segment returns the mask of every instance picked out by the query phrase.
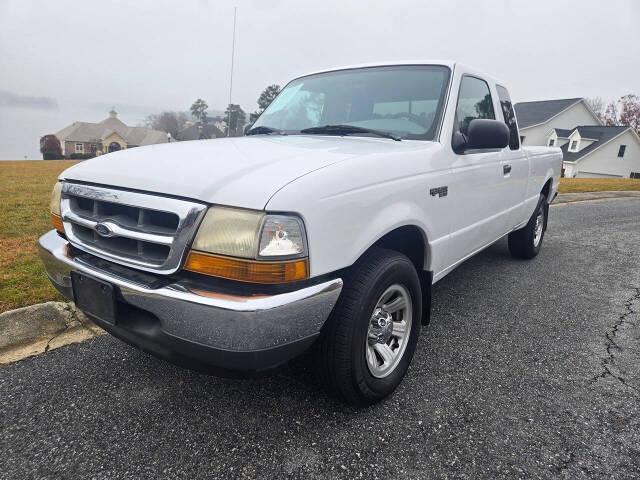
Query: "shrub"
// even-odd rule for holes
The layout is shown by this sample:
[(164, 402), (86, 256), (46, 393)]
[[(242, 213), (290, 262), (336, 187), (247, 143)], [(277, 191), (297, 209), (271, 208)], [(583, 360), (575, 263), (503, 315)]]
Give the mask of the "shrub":
[(88, 154), (72, 153), (66, 158), (73, 159), (87, 159), (95, 157), (95, 154)]

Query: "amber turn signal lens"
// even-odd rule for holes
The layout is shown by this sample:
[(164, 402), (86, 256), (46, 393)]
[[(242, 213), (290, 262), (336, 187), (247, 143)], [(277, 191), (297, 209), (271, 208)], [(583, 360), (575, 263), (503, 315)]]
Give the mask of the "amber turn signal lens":
[(265, 262), (224, 257), (196, 251), (190, 251), (183, 269), (190, 271), (222, 278), (246, 282), (271, 284), (297, 281), (307, 279), (309, 275), (309, 264), (307, 258), (294, 260), (277, 262)]
[(51, 214), (51, 221), (54, 228), (59, 232), (64, 234), (64, 228), (63, 223), (61, 217), (52, 213)]

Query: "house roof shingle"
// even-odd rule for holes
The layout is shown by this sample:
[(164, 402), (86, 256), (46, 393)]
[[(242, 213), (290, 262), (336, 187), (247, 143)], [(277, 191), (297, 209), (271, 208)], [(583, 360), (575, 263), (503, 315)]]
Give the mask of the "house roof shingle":
[(525, 128), (545, 122), (562, 111), (584, 99), (578, 98), (522, 102), (516, 103), (514, 106), (518, 122), (519, 128)]
[(202, 138), (207, 139), (224, 137), (225, 136), (223, 132), (213, 124), (205, 124), (201, 129), (198, 125), (194, 124), (182, 130), (178, 135), (178, 140), (182, 141), (193, 140), (197, 140)]
[(608, 142), (630, 128), (627, 126), (577, 126), (571, 132), (575, 131), (577, 129), (581, 137), (587, 139), (592, 139), (597, 140), (592, 143), (578, 152), (568, 152), (569, 143), (567, 143), (561, 147), (564, 161), (570, 162), (574, 162), (582, 158), (587, 154)]
[(573, 131), (574, 130), (559, 129), (557, 128), (553, 130), (555, 130), (556, 134), (559, 138), (568, 138), (571, 134)]

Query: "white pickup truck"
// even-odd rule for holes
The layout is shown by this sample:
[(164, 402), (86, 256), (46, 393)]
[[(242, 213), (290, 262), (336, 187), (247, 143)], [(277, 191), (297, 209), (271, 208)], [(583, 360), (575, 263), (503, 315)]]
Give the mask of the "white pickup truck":
[(188, 367), (229, 375), (271, 370), (312, 347), (320, 379), (344, 401), (354, 404), (371, 404), (390, 394), (402, 380), (414, 353), (420, 330), (429, 320), (431, 286), (471, 256), (508, 234), (508, 247), (515, 258), (531, 259), (540, 251), (547, 223), (548, 205), (557, 193), (562, 161), (559, 148), (522, 148), (510, 96), (503, 84), (467, 66), (452, 62), (419, 61), (346, 67), (302, 76), (291, 81), (254, 124), (246, 127), (244, 137), (175, 143), (120, 151), (77, 164), (61, 174), (52, 194), (51, 211), (54, 229), (39, 239), (41, 255), (52, 284), (110, 333), (157, 356)]

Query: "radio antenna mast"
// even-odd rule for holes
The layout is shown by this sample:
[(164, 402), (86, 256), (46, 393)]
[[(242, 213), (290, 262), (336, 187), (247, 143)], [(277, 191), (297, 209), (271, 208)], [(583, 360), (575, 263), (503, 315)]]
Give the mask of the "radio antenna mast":
[[(232, 41), (231, 63), (230, 76), (229, 101), (228, 109), (230, 109), (232, 102), (233, 75), (234, 65), (235, 41), (236, 27), (237, 9), (238, 9), (237, 5), (234, 9), (233, 34)], [(231, 111), (229, 111), (229, 123), (227, 126), (227, 136), (230, 137), (231, 125)]]

